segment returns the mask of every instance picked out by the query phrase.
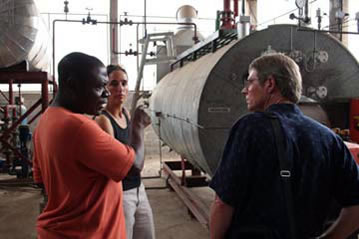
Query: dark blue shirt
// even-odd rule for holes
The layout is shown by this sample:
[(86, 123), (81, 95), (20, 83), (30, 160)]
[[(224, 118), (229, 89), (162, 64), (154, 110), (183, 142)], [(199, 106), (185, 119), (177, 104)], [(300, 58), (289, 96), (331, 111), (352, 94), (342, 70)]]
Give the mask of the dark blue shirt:
[[(321, 233), (331, 203), (334, 199), (343, 207), (359, 204), (359, 173), (358, 168), (349, 151), (341, 139), (328, 128), (305, 116), (295, 104), (276, 104), (269, 107), (268, 111), (275, 113), (279, 118), (286, 140), (284, 147), (288, 158), (292, 159), (293, 167), (291, 180), (295, 219), (298, 238), (306, 238)], [(285, 200), (279, 174), (279, 164), (273, 131), (270, 119), (262, 112), (256, 112), (243, 117), (236, 122), (231, 131), (219, 166), (210, 185), (222, 201), (230, 205), (235, 209), (231, 224), (226, 238), (238, 238), (240, 231), (253, 227), (268, 229), (275, 236), (272, 238), (289, 238), (289, 226)]]

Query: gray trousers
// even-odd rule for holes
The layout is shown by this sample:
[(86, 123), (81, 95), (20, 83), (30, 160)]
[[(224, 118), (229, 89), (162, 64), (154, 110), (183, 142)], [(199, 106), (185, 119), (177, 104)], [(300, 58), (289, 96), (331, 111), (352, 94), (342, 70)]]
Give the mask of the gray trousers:
[(127, 239), (155, 239), (155, 233), (154, 224), (151, 206), (150, 205), (146, 194), (144, 185), (141, 183), (140, 187), (124, 191), (123, 198), (123, 206), (125, 218)]

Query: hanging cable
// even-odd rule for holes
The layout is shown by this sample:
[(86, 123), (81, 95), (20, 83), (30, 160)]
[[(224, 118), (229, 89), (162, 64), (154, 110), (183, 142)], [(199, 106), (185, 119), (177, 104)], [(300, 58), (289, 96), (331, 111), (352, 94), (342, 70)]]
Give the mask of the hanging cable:
[[(329, 25), (328, 25), (322, 28), (323, 29), (324, 29), (328, 28), (329, 30), (333, 29), (333, 27), (337, 26), (337, 23)], [(355, 21), (355, 18), (353, 18), (345, 20), (341, 23), (343, 24), (351, 22), (351, 21)]]

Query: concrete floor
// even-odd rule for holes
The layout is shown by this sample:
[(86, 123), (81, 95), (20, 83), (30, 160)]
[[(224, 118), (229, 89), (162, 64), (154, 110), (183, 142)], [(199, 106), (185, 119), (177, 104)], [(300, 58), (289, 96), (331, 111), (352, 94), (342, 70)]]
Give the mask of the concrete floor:
[[(40, 190), (29, 187), (4, 187), (0, 186), (0, 239), (31, 239), (36, 238), (36, 234), (35, 225), (37, 216), (39, 212), (39, 203), (41, 199)], [(173, 238), (180, 239), (187, 239), (191, 238), (200, 239), (209, 238), (209, 232), (203, 226), (190, 216), (187, 209), (179, 198), (176, 193), (168, 189), (146, 190), (153, 210), (155, 225), (157, 239), (169, 239)], [(145, 167), (142, 173), (142, 177), (151, 176), (158, 176), (161, 167), (160, 160), (160, 145), (162, 145), (157, 136), (151, 127), (147, 127), (145, 131), (145, 142), (146, 156)], [(208, 188), (191, 189), (208, 207), (214, 197), (214, 193)], [(179, 160), (180, 157), (166, 146), (161, 146), (161, 157), (163, 161), (170, 160)], [(166, 185), (165, 177), (155, 179), (144, 179), (143, 182), (147, 188), (156, 187), (162, 187)], [(31, 103), (38, 95), (34, 94), (35, 95), (27, 97), (27, 103)], [(0, 174), (0, 182), (2, 179), (15, 178), (14, 176), (9, 176), (4, 174)], [(31, 129), (37, 124), (33, 123)]]
[[(36, 220), (39, 210), (39, 203), (41, 199), (40, 190), (29, 187), (0, 187), (0, 239), (31, 239), (36, 238), (36, 233), (35, 226)], [(156, 239), (169, 239), (173, 238), (180, 239), (186, 239), (193, 238), (200, 239), (209, 238), (209, 232), (203, 226), (190, 216), (186, 208), (175, 192), (168, 189), (149, 189), (147, 192), (153, 211), (155, 223), (156, 235)], [(146, 156), (146, 162), (142, 176), (157, 176), (160, 167), (159, 158), (155, 156)], [(205, 200), (205, 204), (209, 205), (213, 197), (213, 192), (208, 188), (202, 188), (200, 189), (193, 189), (193, 192), (198, 194), (199, 197)], [(165, 178), (158, 178), (156, 179), (143, 179), (145, 186), (149, 188), (165, 186)], [(0, 175), (0, 179), (9, 178), (9, 175)], [(168, 154), (173, 160), (173, 153)]]

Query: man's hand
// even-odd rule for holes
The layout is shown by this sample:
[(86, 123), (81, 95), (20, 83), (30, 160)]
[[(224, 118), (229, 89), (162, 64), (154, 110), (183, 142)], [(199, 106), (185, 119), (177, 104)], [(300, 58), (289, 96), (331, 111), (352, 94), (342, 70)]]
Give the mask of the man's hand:
[(132, 123), (135, 127), (142, 127), (144, 128), (151, 124), (151, 119), (149, 115), (144, 111), (144, 107), (142, 106), (138, 106), (135, 111), (134, 114), (133, 118)]
[(359, 227), (359, 205), (353, 205), (355, 206), (345, 207), (347, 208), (342, 208), (341, 212), (338, 218), (335, 222), (324, 234), (319, 237), (321, 239), (344, 239), (346, 238), (356, 231)]
[(231, 206), (225, 203), (219, 198), (217, 194), (216, 193), (215, 199), (212, 204), (210, 214), (210, 238), (213, 239), (224, 239), (227, 231), (228, 230), (231, 223), (232, 217), (234, 213), (234, 208)]
[(143, 106), (140, 106), (136, 108), (136, 109), (133, 116), (132, 121), (130, 144), (135, 150), (136, 154), (136, 158), (134, 164), (133, 163), (134, 168), (140, 172), (143, 168), (144, 164), (144, 128), (151, 124), (151, 119), (148, 114), (144, 111)]

